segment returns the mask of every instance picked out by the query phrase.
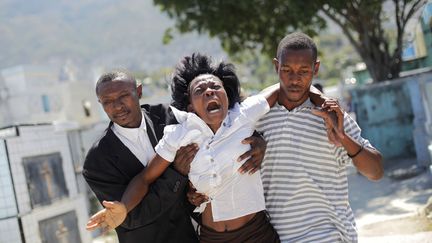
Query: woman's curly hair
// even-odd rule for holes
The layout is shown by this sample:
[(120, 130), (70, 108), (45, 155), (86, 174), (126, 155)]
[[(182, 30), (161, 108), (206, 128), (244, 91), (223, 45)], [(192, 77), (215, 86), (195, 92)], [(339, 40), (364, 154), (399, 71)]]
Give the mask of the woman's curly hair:
[(192, 81), (197, 77), (203, 74), (210, 74), (216, 76), (223, 82), (223, 86), (227, 94), (229, 104), (228, 108), (232, 108), (236, 102), (240, 102), (240, 84), (237, 76), (235, 73), (234, 65), (230, 63), (220, 62), (219, 64), (213, 65), (210, 57), (199, 53), (194, 53), (190, 56), (185, 56), (176, 67), (173, 76), (171, 85), (172, 97), (172, 105), (180, 110), (187, 111), (187, 108), (190, 103), (189, 94), (189, 87)]

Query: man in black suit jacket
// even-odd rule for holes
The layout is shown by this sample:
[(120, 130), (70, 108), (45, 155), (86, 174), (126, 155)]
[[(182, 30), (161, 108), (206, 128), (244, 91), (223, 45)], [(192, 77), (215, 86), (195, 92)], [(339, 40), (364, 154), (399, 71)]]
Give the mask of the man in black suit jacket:
[[(111, 121), (102, 138), (89, 150), (84, 163), (83, 174), (85, 179), (101, 203), (105, 200), (114, 201), (120, 201), (123, 193), (133, 177), (145, 168), (146, 161), (140, 161), (127, 145), (122, 142), (113, 130), (114, 123), (133, 132), (142, 125), (142, 119), (144, 119), (148, 138), (153, 148), (162, 136), (165, 125), (177, 123), (169, 108), (164, 105), (144, 105), (140, 107), (139, 102), (142, 92), (142, 85), (136, 87), (136, 81), (132, 76), (124, 72), (111, 72), (101, 76), (96, 85), (96, 93), (100, 102)], [(173, 164), (152, 184), (148, 194), (139, 205), (129, 212), (126, 219), (116, 230), (120, 242), (132, 243), (137, 242), (199, 242), (190, 219), (190, 213), (193, 206), (188, 203), (185, 196), (188, 185), (188, 166), (196, 153), (197, 147), (192, 144), (180, 150)], [(265, 145), (260, 148), (256, 148), (252, 154), (257, 154), (258, 160), (262, 160)], [(255, 157), (253, 162), (245, 165), (245, 170), (256, 170), (252, 165), (257, 164)], [(89, 225), (87, 229), (93, 229)]]

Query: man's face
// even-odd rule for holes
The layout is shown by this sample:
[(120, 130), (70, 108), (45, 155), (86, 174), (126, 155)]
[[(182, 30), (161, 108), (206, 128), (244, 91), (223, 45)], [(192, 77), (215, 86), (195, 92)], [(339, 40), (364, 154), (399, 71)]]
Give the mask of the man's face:
[(274, 59), (273, 61), (280, 80), (280, 99), (284, 105), (288, 104), (293, 108), (303, 103), (308, 97), (308, 92), (314, 76), (318, 72), (319, 66), (319, 61), (314, 61), (313, 59), (312, 50), (308, 49), (302, 50), (285, 50), (280, 58), (281, 60)]
[(215, 76), (209, 74), (205, 74), (197, 77), (192, 81), (189, 88), (190, 100), (190, 105), (189, 110), (194, 112), (215, 132), (220, 126), (227, 114), (228, 110), (228, 99), (227, 94), (224, 88), (221, 80)]
[(136, 128), (140, 126), (142, 117), (141, 111), (139, 103), (139, 99), (141, 95), (141, 86), (137, 87), (135, 85), (133, 82), (119, 81), (112, 81), (110, 82), (102, 83), (98, 89), (98, 98), (104, 110), (112, 122), (113, 122), (123, 127), (130, 128)]

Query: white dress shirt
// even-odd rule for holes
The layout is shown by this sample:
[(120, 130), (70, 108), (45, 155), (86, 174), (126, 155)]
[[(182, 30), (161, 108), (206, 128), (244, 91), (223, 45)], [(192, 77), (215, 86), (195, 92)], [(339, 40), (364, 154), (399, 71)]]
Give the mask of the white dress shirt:
[(122, 127), (115, 123), (111, 128), (114, 133), (121, 141), (138, 159), (146, 167), (148, 163), (154, 156), (155, 152), (151, 143), (148, 136), (144, 114), (142, 114), (142, 118), (141, 122), (140, 127), (136, 128), (126, 128)]
[[(197, 143), (200, 148), (191, 164), (189, 179), (199, 192), (209, 196), (212, 206), (213, 221), (229, 220), (264, 210), (265, 206), (262, 183), (260, 173), (248, 174), (240, 174), (238, 170), (245, 160), (240, 163), (236, 160), (251, 147), (240, 142), (253, 134), (255, 122), (270, 110), (267, 100), (262, 96), (258, 95), (249, 98), (230, 109), (221, 126), (214, 134), (207, 124), (195, 114), (177, 110), (172, 106), (173, 112), (180, 124), (166, 126), (164, 130), (164, 136), (155, 148), (156, 152), (167, 161), (173, 161), (179, 147), (192, 143)], [(196, 211), (203, 212), (207, 203), (203, 203)]]

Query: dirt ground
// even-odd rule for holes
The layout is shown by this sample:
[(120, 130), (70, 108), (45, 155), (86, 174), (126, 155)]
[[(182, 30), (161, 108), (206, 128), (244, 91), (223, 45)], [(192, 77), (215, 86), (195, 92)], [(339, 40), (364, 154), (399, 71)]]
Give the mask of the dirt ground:
[[(432, 208), (432, 202), (427, 200), (432, 197), (432, 174), (430, 170), (413, 177), (400, 180), (395, 180), (389, 177), (387, 173), (391, 172), (390, 169), (386, 171), (386, 176), (378, 182), (369, 181), (364, 177), (352, 170), (349, 176), (350, 203), (355, 215), (358, 228), (359, 238), (359, 243), (381, 243), (385, 242), (408, 243), (419, 243), (432, 242), (432, 217), (427, 218), (424, 209), (428, 205)], [(416, 162), (411, 160), (398, 161), (400, 166), (407, 166)]]
[(394, 235), (402, 235), (415, 234), (415, 233), (432, 231), (432, 221), (424, 216), (418, 215), (413, 216), (405, 217), (396, 219), (379, 222), (374, 223), (365, 225), (359, 229), (359, 235), (367, 237), (373, 236)]

